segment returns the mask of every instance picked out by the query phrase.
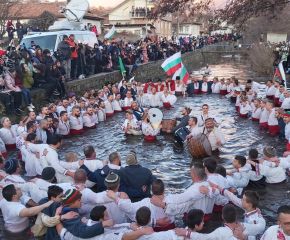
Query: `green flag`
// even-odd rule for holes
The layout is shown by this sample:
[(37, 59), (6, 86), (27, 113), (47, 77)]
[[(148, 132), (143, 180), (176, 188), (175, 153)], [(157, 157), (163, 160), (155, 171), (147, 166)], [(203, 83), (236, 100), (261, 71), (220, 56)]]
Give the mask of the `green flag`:
[(119, 63), (122, 75), (122, 76), (126, 76), (126, 71), (124, 67), (123, 63), (120, 57), (119, 58)]

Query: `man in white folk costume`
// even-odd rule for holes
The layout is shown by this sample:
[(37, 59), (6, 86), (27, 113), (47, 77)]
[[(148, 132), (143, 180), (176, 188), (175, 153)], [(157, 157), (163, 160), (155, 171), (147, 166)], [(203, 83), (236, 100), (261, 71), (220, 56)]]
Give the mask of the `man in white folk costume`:
[(138, 120), (133, 116), (133, 111), (130, 109), (129, 108), (126, 112), (126, 118), (122, 125), (121, 126), (121, 130), (125, 131), (125, 135), (142, 135), (142, 131), (140, 129), (140, 124)]
[(114, 107), (113, 100), (114, 102), (114, 97), (112, 93), (110, 93), (109, 92), (107, 101), (105, 101), (106, 117), (109, 118), (107, 117), (112, 117), (114, 113)]
[(277, 213), (278, 217), (277, 224), (279, 225), (275, 225), (268, 228), (262, 237), (261, 240), (289, 240), (290, 238), (290, 230), (289, 226), (290, 220), (290, 206), (284, 205), (279, 207)]
[(176, 96), (180, 96), (183, 95), (184, 91), (185, 91), (185, 87), (183, 82), (180, 81), (180, 76), (177, 76), (175, 82), (175, 94)]
[(99, 109), (97, 113), (98, 121), (101, 122), (105, 121), (106, 120), (106, 116), (105, 103), (106, 102), (102, 101), (100, 103)]
[(145, 140), (151, 141), (156, 140), (156, 136), (160, 131), (161, 128), (162, 130), (162, 126), (161, 124), (155, 129), (154, 130), (150, 122), (150, 117), (148, 113), (146, 112), (145, 112), (142, 117), (142, 131), (145, 136)]
[(151, 104), (149, 104), (149, 100), (147, 95), (144, 95), (144, 94), (143, 90), (140, 90), (138, 96), (137, 95), (136, 100), (137, 102), (140, 107), (147, 107)]
[(174, 95), (168, 91), (167, 87), (164, 87), (164, 89), (163, 93), (161, 97), (162, 103), (163, 101), (163, 106), (166, 107), (172, 108), (175, 103), (177, 100), (176, 96)]
[(69, 137), (70, 135), (70, 125), (68, 115), (69, 114), (65, 111), (61, 111), (60, 113), (59, 128), (58, 126), (59, 131), (59, 135), (60, 133), (64, 139), (65, 137), (65, 139)]
[(205, 119), (209, 117), (213, 118), (215, 121), (216, 126), (221, 123), (221, 120), (219, 118), (209, 114), (209, 106), (207, 104), (203, 104), (202, 107), (202, 114), (200, 115), (198, 115), (197, 120), (197, 126), (200, 127), (204, 126), (205, 122)]
[(79, 107), (73, 107), (72, 109), (72, 113), (69, 119), (70, 127), (70, 134), (73, 135), (83, 134), (84, 130), (83, 129), (83, 121)]
[(151, 91), (151, 94), (148, 94), (148, 97), (151, 109), (152, 108), (156, 108), (160, 107), (161, 103), (161, 99), (160, 94), (156, 93), (156, 89), (154, 86)]
[(93, 116), (93, 109), (89, 106), (87, 107), (86, 108), (86, 112), (83, 116), (83, 124), (85, 129), (92, 129), (96, 128), (95, 120)]
[(121, 101), (120, 103), (121, 98), (121, 94), (120, 93), (116, 93), (115, 96), (115, 98), (113, 102), (114, 113), (117, 113), (122, 112)]
[(189, 130), (191, 133), (185, 137), (187, 138), (185, 139), (189, 139), (191, 138), (199, 135), (200, 133), (200, 129), (197, 125), (197, 118), (195, 117), (190, 117), (189, 121), (188, 119), (188, 124)]
[(49, 126), (49, 124), (47, 120), (45, 119), (41, 119), (43, 120), (40, 120), (38, 128), (36, 130), (36, 134), (39, 141), (40, 139), (43, 143), (47, 143), (47, 135), (46, 131), (48, 130)]
[(1, 123), (2, 127), (0, 130), (0, 136), (5, 145), (6, 149), (9, 150), (16, 149), (16, 144), (17, 130), (18, 124), (12, 125), (10, 119), (7, 117), (2, 117), (1, 119)]
[(131, 109), (131, 105), (134, 100), (133, 100), (131, 91), (129, 89), (126, 94), (126, 96), (124, 100), (124, 105), (122, 109), (124, 110), (122, 111), (125, 111), (129, 109)]
[(276, 86), (274, 85), (272, 80), (268, 80), (266, 90), (266, 97), (268, 98), (273, 99), (275, 98), (276, 90), (278, 90), (274, 87)]
[(212, 93), (218, 93), (219, 95), (220, 91), (220, 87), (221, 83), (219, 82), (218, 77), (214, 77), (213, 80), (213, 84), (211, 85), (212, 91)]

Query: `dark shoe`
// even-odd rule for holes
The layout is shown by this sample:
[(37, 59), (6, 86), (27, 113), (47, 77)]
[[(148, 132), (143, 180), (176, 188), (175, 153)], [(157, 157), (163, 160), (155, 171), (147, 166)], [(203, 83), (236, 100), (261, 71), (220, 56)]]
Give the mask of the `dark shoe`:
[(14, 110), (18, 110), (20, 112), (24, 112), (20, 107)]
[(54, 100), (50, 97), (51, 98), (46, 98), (46, 102), (47, 101), (51, 103), (54, 103)]
[(20, 113), (18, 109), (16, 109), (15, 111), (14, 109), (14, 114), (18, 115), (19, 117), (21, 115), (21, 111)]
[(60, 95), (60, 93), (56, 90), (52, 93), (55, 95)]

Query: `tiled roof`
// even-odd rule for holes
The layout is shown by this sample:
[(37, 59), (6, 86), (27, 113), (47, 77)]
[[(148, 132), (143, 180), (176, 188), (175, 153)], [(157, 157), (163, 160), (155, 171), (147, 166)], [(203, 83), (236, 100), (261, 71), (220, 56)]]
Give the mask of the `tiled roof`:
[[(67, 4), (64, 2), (49, 2), (45, 3), (26, 3), (14, 5), (11, 9), (11, 10), (8, 17), (10, 19), (31, 19), (36, 18), (45, 11), (47, 11), (55, 15), (59, 18), (63, 18), (64, 16), (60, 13), (58, 12), (62, 9), (58, 6), (64, 6)], [(85, 14), (84, 19), (100, 20), (104, 19), (103, 18), (89, 12)]]

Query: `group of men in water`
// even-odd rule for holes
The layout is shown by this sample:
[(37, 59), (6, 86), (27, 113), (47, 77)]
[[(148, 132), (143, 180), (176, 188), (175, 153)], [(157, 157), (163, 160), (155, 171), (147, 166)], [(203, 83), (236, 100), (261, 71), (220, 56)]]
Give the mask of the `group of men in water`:
[[(250, 149), (247, 157), (238, 155), (234, 157), (232, 163), (234, 170), (228, 171), (212, 157), (204, 158), (202, 163), (194, 163), (188, 174), (192, 180), (192, 185), (181, 194), (165, 194), (165, 184), (161, 179), (157, 179), (150, 170), (140, 165), (135, 151), (129, 151), (126, 157), (126, 167), (122, 167), (120, 154), (113, 152), (109, 155), (109, 161), (97, 159), (97, 153), (92, 146), (85, 146), (84, 151), (85, 159), (80, 160), (74, 152), (66, 153), (65, 161), (59, 161), (58, 152), (63, 142), (63, 138), (67, 138), (71, 135), (82, 134), (85, 128), (95, 128), (97, 123), (121, 111), (126, 111), (126, 120), (120, 127), (127, 134), (139, 135), (144, 134), (146, 140), (154, 139), (162, 126), (155, 129), (151, 125), (147, 107), (160, 107), (156, 103), (162, 88), (165, 99), (169, 96), (173, 99), (175, 94), (220, 93), (236, 102), (240, 116), (244, 114), (243, 89), (246, 93), (246, 104), (252, 105), (252, 99), (257, 109), (247, 112), (250, 117), (259, 119), (261, 127), (265, 127), (263, 111), (269, 111), (267, 122), (270, 133), (281, 134), (282, 130), (271, 127), (274, 120), (270, 115), (281, 110), (287, 101), (287, 92), (283, 92), (282, 108), (272, 108), (269, 100), (259, 116), (253, 116), (259, 109), (256, 97), (259, 87), (254, 81), (248, 81), (249, 85), (241, 86), (236, 78), (231, 78), (225, 85), (215, 77), (213, 81), (208, 82), (205, 76), (202, 81), (196, 81), (194, 76), (187, 85), (167, 78), (166, 83), (159, 82), (155, 85), (150, 81), (144, 85), (137, 83), (135, 91), (130, 85), (123, 90), (123, 101), (117, 86), (106, 87), (100, 91), (85, 92), (78, 100), (72, 92), (70, 98), (43, 108), (37, 117), (33, 112), (19, 124), (12, 125), (9, 119), (4, 116), (1, 120), (0, 136), (2, 140), (0, 160), (0, 177), (1, 193), (0, 206), (7, 230), (14, 233), (26, 230), (29, 226), (29, 217), (37, 215), (37, 220), (29, 233), (37, 237), (46, 234), (45, 239), (163, 239), (230, 239), (261, 239), (266, 240), (279, 239), (290, 239), (290, 206), (281, 206), (278, 210), (278, 224), (265, 230), (266, 222), (258, 208), (260, 199), (257, 191), (245, 190), (241, 199), (234, 194), (241, 194), (245, 187), (264, 188), (268, 184), (283, 184), (286, 180), (286, 169), (290, 168), (290, 152), (286, 151), (282, 157), (277, 157), (275, 148), (271, 146), (264, 147), (261, 160), (257, 149)], [(194, 117), (190, 108), (185, 107), (176, 127), (169, 129), (166, 133), (173, 133), (181, 127), (188, 127), (190, 133), (186, 138), (196, 138), (202, 133), (207, 136), (213, 152), (217, 152), (227, 142), (218, 126), (221, 122), (219, 118), (210, 114), (208, 104), (203, 104), (202, 114)], [(212, 212), (221, 212), (225, 224), (209, 234), (198, 233), (203, 227), (204, 222), (210, 220)], [(25, 164), (26, 175), (34, 178), (27, 183), (19, 174), (21, 167), (17, 159), (5, 160), (4, 156), (7, 151), (16, 147), (20, 150), (19, 156)], [(175, 216), (184, 213), (186, 228), (175, 228)], [(243, 222), (237, 222), (237, 206), (245, 211)], [(290, 118), (290, 113), (280, 112), (281, 116), (276, 118), (278, 122), (282, 119)], [(271, 86), (269, 82), (266, 91), (267, 96), (273, 98)], [(290, 133), (286, 124), (284, 131), (286, 140)], [(173, 107), (174, 103), (169, 101), (169, 105), (163, 104), (164, 107)], [(133, 222), (127, 224), (127, 217)]]

